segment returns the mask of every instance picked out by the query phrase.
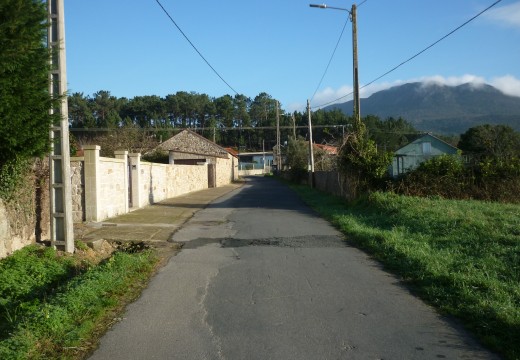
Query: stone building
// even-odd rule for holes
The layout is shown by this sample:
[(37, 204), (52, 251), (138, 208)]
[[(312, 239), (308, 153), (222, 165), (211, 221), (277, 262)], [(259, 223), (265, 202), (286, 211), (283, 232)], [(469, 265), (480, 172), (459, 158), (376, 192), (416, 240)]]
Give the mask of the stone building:
[(208, 187), (216, 187), (224, 185), (238, 179), (238, 158), (231, 152), (198, 134), (190, 130), (185, 129), (178, 134), (160, 144), (156, 149), (169, 152), (169, 163), (179, 165), (197, 165), (206, 164), (208, 167)]

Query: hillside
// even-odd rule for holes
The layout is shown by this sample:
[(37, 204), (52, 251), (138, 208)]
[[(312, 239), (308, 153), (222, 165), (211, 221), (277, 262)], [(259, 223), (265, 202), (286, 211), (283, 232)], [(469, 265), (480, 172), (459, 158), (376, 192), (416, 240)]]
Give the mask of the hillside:
[[(361, 99), (361, 115), (376, 115), (383, 119), (390, 117), (401, 117), (410, 122), (419, 130), (448, 134), (459, 134), (474, 126), (487, 123), (509, 125), (520, 132), (520, 97), (509, 96), (504, 94), (490, 85), (481, 85), (465, 84), (454, 87), (431, 83), (409, 83), (372, 94), (370, 97)], [(347, 114), (352, 114), (352, 101), (328, 106), (324, 110), (338, 108)]]

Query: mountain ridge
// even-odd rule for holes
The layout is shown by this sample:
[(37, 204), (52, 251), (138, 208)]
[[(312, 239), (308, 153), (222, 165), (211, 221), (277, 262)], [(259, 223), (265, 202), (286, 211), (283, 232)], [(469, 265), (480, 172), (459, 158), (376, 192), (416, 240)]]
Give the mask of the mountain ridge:
[[(507, 95), (490, 85), (469, 83), (456, 86), (451, 86), (435, 83), (427, 83), (415, 82), (401, 85), (377, 92), (366, 98), (361, 98), (361, 116), (375, 115), (383, 119), (391, 117), (397, 118), (401, 117), (411, 123), (419, 130), (445, 134), (461, 134), (471, 127), (484, 124), (501, 124), (510, 126), (520, 132), (520, 97)], [(331, 105), (324, 108), (325, 111), (339, 109), (348, 115), (352, 115), (352, 100), (344, 103)]]

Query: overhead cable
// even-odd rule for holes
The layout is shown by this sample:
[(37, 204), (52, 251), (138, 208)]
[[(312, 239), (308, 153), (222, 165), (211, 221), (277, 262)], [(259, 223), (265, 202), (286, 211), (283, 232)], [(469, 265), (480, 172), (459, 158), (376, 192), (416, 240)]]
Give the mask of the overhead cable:
[(310, 102), (312, 102), (321, 85), (324, 78), (327, 73), (328, 70), (334, 56), (341, 40), (345, 30), (346, 26), (349, 21), (349, 19), (348, 18), (344, 25), (342, 30), (335, 47), (332, 53), (324, 72), (312, 96)]
[(211, 69), (234, 93), (238, 95), (238, 92), (223, 78), (209, 62), (197, 48), (188, 37), (175, 21), (169, 13), (164, 7), (159, 0), (156, 0), (157, 3), (175, 26), (188, 42), (192, 47), (204, 61)]
[[(377, 81), (386, 76), (417, 57), (436, 45), (440, 42), (453, 34), (483, 14), (488, 11), (503, 0), (498, 0), (468, 20), (441, 38), (401, 63), (368, 83), (359, 88), (361, 89), (365, 88)], [(313, 107), (314, 108), (320, 108), (334, 103), (344, 98), (353, 94), (353, 92), (338, 98), (332, 101)]]

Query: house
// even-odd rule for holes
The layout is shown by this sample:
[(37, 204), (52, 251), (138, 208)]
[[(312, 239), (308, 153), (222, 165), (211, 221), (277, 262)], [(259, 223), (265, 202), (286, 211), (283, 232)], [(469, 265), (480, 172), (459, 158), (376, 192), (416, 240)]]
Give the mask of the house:
[(321, 144), (317, 144), (315, 143), (313, 144), (314, 148), (317, 148), (323, 151), (329, 155), (337, 155), (338, 153), (338, 147), (329, 145)]
[(273, 152), (243, 152), (238, 154), (239, 162), (239, 170), (260, 170), (270, 172), (274, 157)]
[(390, 175), (396, 177), (416, 168), (421, 163), (433, 157), (446, 154), (450, 155), (454, 155), (458, 153), (458, 149), (455, 147), (430, 134), (420, 135), (420, 136), (408, 144), (395, 151), (394, 159), (390, 168)]
[(196, 133), (190, 130), (185, 129), (178, 134), (158, 145), (156, 149), (169, 152), (169, 163), (180, 165), (204, 165), (208, 166), (208, 177), (209, 187), (216, 187), (224, 185), (238, 179), (238, 158), (224, 148)]

